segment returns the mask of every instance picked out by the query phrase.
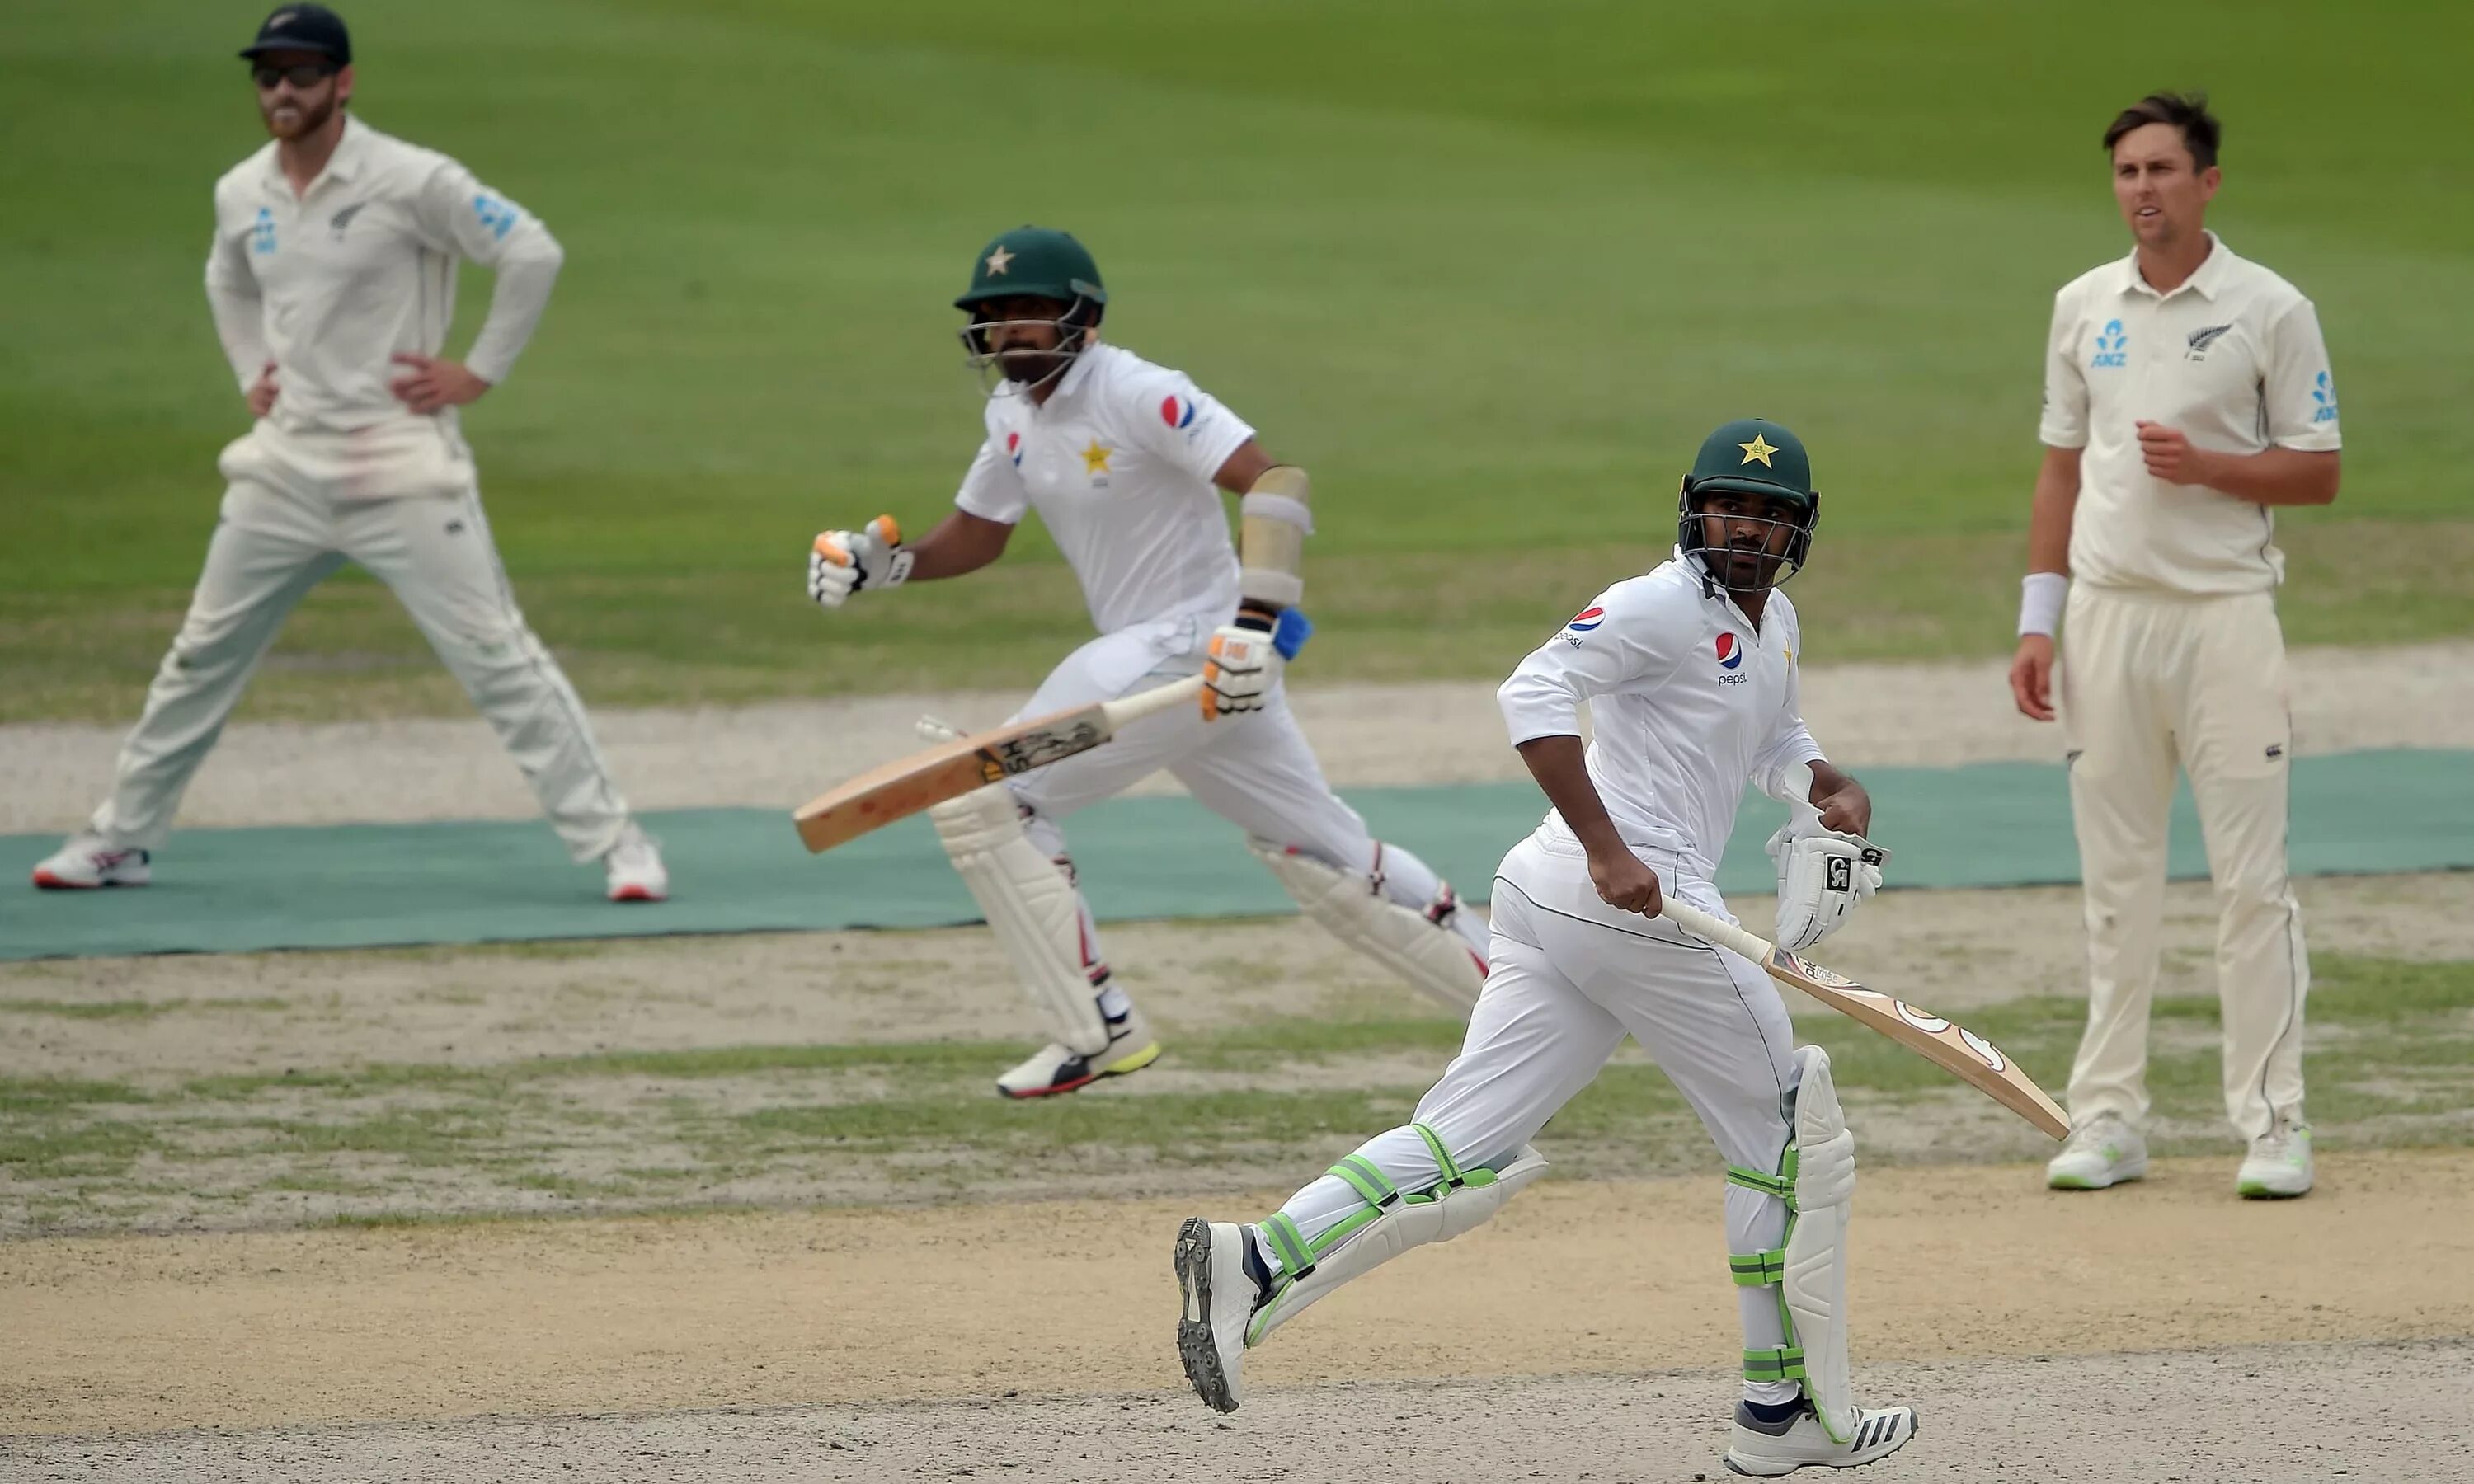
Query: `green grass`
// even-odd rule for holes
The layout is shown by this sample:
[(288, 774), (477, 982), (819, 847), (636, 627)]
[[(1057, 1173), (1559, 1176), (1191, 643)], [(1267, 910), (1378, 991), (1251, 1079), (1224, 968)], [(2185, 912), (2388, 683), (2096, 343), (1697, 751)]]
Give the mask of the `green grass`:
[[(2033, 448), (2038, 350), (2051, 289), (2123, 246), (2094, 138), (2114, 108), (2159, 84), (2210, 85), (2230, 124), (2219, 229), (2312, 293), (2326, 322), (2348, 413), (2347, 491), (2337, 511), (2289, 521), (2297, 639), (2397, 641), (2474, 628), (2462, 473), (2474, 454), (2474, 355), (2452, 305), (2474, 297), (2474, 182), (2451, 140), (2474, 128), (2449, 6), (1872, 4), (1764, 0), (1730, 7), (1275, 0), (1232, 10), (1092, 0), (1064, 24), (1025, 25), (1019, 6), (445, 0), (356, 14), (364, 116), (457, 155), (550, 222), (570, 251), (556, 303), (514, 381), (470, 414), (495, 523), (529, 614), (594, 700), (686, 703), (957, 682), (1023, 687), (1086, 633), (1079, 602), (1035, 530), (990, 574), (816, 615), (796, 591), (807, 536), (886, 509), (922, 527), (944, 509), (979, 426), (945, 305), (979, 242), (1026, 218), (1070, 225), (1098, 250), (1121, 342), (1193, 371), (1319, 477), (1311, 599), (1324, 633), (1304, 661), (1319, 676), (1494, 675), (1600, 585), (1663, 552), (1676, 475), (1709, 425), (1758, 410), (1804, 432), (1829, 500), (1816, 567), (1799, 583), (1825, 658), (1988, 653), (2005, 646)], [(0, 356), (0, 717), (127, 715), (176, 623), (215, 511), (214, 450), (243, 426), (198, 293), (208, 182), (258, 142), (228, 12), (156, 0), (111, 9), (30, 0), (0, 37), (0, 270), (17, 289)], [(339, 579), (305, 603), (255, 688), (255, 715), (454, 710), (462, 704), (382, 589)], [(99, 108), (80, 67), (109, 55), (117, 85)], [(43, 142), (75, 117), (77, 151)]]
[[(219, 1221), (379, 1220), (549, 1210), (676, 1210), (704, 1207), (1237, 1189), (1277, 1185), (1322, 1166), (1371, 1133), (1401, 1122), (1460, 1042), (1459, 1026), (1441, 1019), (1287, 1020), (1186, 1035), (1170, 1026), (1162, 1069), (1068, 1098), (1015, 1105), (990, 1095), (989, 1078), (1021, 1049), (1002, 1042), (742, 1047), (540, 1058), (483, 1066), (411, 1064), (192, 1079), (153, 1088), (51, 1079), (0, 1080), (0, 1233)], [(2474, 1142), (2474, 963), (2419, 963), (2322, 954), (2316, 960), (2309, 1042), (2310, 1109), (2325, 1150)], [(2022, 1122), (1915, 1055), (1848, 1020), (1818, 1011), (1799, 1020), (1800, 1035), (1827, 1045), (1872, 1162), (2025, 1160), (2051, 1148)], [(1708, 1138), (1662, 1073), (1629, 1050), (1555, 1118), (1539, 1139), (1566, 1176), (1600, 1178), (1706, 1170)], [(2213, 999), (2171, 996), (2154, 1006), (2152, 1147), (2165, 1154), (2226, 1151)], [(1987, 1006), (1965, 1018), (2058, 1092), (2083, 1020), (2081, 1001), (2058, 996)]]

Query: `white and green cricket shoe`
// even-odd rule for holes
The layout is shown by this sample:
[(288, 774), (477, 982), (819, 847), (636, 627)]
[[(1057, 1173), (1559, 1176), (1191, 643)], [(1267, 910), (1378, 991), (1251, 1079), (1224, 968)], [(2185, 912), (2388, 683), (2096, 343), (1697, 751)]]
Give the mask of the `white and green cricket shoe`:
[(1181, 1225), (1172, 1258), (1180, 1290), (1181, 1306), (1176, 1345), (1185, 1376), (1198, 1396), (1217, 1412), (1231, 1413), (1239, 1407), (1246, 1331), (1262, 1291), (1245, 1264), (1246, 1229), (1238, 1224), (1190, 1218)]
[(2281, 1123), (2268, 1134), (2253, 1141), (2237, 1176), (2238, 1194), (2246, 1199), (2292, 1199), (2307, 1194), (2314, 1185), (2313, 1135), (2308, 1125)]
[(1778, 1477), (1807, 1467), (1854, 1468), (1866, 1466), (1901, 1448), (1916, 1435), (1919, 1419), (1914, 1407), (1858, 1408), (1856, 1430), (1845, 1444), (1831, 1439), (1808, 1405), (1788, 1418), (1764, 1423), (1739, 1400), (1735, 1410), (1731, 1445), (1723, 1457), (1728, 1470), (1739, 1475)]
[(2145, 1178), (2149, 1161), (2144, 1137), (2117, 1114), (2100, 1114), (2072, 1132), (2062, 1151), (2048, 1163), (2047, 1185), (2054, 1190), (2098, 1190)]

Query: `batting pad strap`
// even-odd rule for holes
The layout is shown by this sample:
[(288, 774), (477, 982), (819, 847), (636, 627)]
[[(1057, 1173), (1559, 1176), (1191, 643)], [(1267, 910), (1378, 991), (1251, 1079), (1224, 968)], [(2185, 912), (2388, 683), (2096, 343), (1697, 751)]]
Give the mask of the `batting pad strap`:
[(1785, 1257), (1784, 1247), (1762, 1252), (1731, 1255), (1729, 1259), (1732, 1278), (1735, 1285), (1747, 1287), (1766, 1287), (1780, 1284), (1783, 1280)]
[(1328, 1173), (1349, 1185), (1354, 1191), (1371, 1207), (1385, 1208), (1401, 1197), (1397, 1187), (1371, 1162), (1353, 1153), (1330, 1168)]
[[(1468, 1183), (1438, 1137), (1425, 1125), (1413, 1123), (1411, 1127), (1426, 1144), (1438, 1165), (1442, 1186), (1456, 1186)], [(1487, 1172), (1491, 1180), (1492, 1172)]]
[(1792, 1168), (1784, 1175), (1766, 1174), (1742, 1167), (1729, 1165), (1726, 1171), (1726, 1183), (1782, 1200), (1793, 1208), (1795, 1196), (1795, 1182)]
[(1804, 1351), (1793, 1346), (1743, 1351), (1743, 1376), (1746, 1380), (1774, 1382), (1802, 1381), (1806, 1378)]
[(1275, 1213), (1260, 1224), (1259, 1229), (1274, 1256), (1279, 1258), (1284, 1274), (1293, 1279), (1311, 1271), (1315, 1264), (1315, 1255), (1294, 1221), (1284, 1214)]

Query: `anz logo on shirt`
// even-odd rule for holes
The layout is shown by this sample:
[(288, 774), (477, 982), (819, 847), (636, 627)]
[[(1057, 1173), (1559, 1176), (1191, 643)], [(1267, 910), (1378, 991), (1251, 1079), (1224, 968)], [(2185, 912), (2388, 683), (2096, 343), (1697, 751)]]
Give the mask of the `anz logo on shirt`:
[(2117, 319), (2108, 322), (2097, 338), (2095, 352), (2090, 363), (2091, 369), (2122, 368), (2126, 366), (2126, 334), (2122, 323)]
[(491, 232), (496, 239), (503, 239), (520, 219), (520, 212), (512, 205), (485, 193), (474, 196), (473, 203), (474, 212), (482, 227)]
[(2330, 373), (2324, 370), (2317, 374), (2312, 395), (2315, 406), (2312, 420), (2315, 424), (2336, 421), (2339, 417), (2338, 403), (2333, 389)]
[(270, 208), (261, 206), (257, 212), (251, 232), (251, 244), (253, 252), (259, 254), (271, 254), (277, 251), (276, 222)]

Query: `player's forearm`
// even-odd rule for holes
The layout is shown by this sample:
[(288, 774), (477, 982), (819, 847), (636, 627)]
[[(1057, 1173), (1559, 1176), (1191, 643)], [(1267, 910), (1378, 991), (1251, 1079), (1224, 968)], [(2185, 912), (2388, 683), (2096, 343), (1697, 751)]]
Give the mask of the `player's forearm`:
[(921, 540), (905, 546), (913, 558), (908, 581), (928, 581), (960, 576), (991, 564), (1004, 553), (1014, 527), (958, 510), (951, 513)]
[(1626, 849), (1588, 772), (1585, 746), (1578, 735), (1556, 735), (1532, 738), (1516, 746), (1533, 778), (1575, 836), (1592, 855), (1604, 850), (1621, 851)]
[(206, 285), (218, 340), (244, 394), (257, 381), (270, 356), (264, 335), (261, 299), (253, 291), (220, 280), (210, 272)]
[(2245, 501), (2268, 507), (2324, 505), (2336, 499), (2340, 481), (2340, 454), (2335, 451), (2309, 451), (2274, 446), (2257, 454), (2248, 455), (2205, 451), (2197, 483)]
[(528, 219), (522, 229), (531, 236), (521, 248), (512, 243), (494, 265), (495, 278), (490, 308), (480, 331), (463, 362), (467, 370), (494, 385), (503, 382), (539, 324), (563, 266), (563, 250), (545, 228)]
[(2080, 486), (2080, 451), (2072, 449), (2048, 448), (2035, 484), (2027, 545), (2027, 571), (2068, 575), (2072, 527)]

